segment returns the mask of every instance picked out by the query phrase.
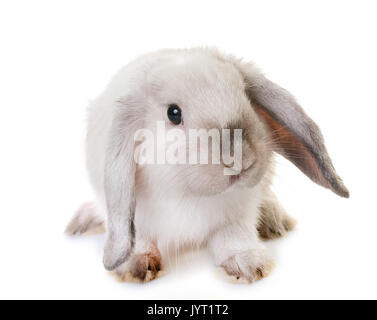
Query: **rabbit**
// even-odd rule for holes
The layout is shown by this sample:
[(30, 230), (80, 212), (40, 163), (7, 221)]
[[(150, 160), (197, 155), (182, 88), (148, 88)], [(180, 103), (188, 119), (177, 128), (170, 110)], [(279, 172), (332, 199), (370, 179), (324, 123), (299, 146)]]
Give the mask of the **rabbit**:
[[(80, 208), (66, 230), (68, 234), (80, 234), (97, 229), (107, 230), (103, 261), (105, 269), (112, 271), (122, 280), (150, 281), (163, 274), (166, 263), (163, 252), (166, 248), (207, 247), (215, 265), (234, 281), (251, 283), (267, 276), (273, 265), (262, 241), (282, 236), (295, 227), (295, 220), (288, 215), (271, 189), (271, 182), (274, 176), (274, 160), (276, 152), (288, 159), (314, 182), (343, 197), (349, 197), (349, 192), (336, 172), (326, 149), (320, 129), (307, 115), (289, 92), (267, 79), (255, 65), (211, 48), (192, 48), (188, 49), (166, 49), (140, 56), (119, 71), (101, 95), (91, 103), (89, 109), (86, 148), (86, 155), (89, 177), (95, 193), (95, 201)], [(224, 175), (225, 164), (136, 164), (134, 153), (136, 147), (135, 132), (146, 127), (156, 134), (156, 121), (162, 121), (168, 129), (178, 128), (184, 132), (197, 128), (242, 129), (242, 168), (233, 175)]]

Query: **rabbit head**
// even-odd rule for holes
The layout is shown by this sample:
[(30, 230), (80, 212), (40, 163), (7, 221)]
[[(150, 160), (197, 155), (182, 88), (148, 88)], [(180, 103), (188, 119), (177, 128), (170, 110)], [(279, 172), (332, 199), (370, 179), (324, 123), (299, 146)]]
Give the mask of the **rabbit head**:
[[(206, 196), (216, 194), (224, 191), (234, 184), (252, 187), (261, 179), (268, 165), (272, 150), (270, 144), (266, 143), (270, 134), (257, 112), (250, 106), (250, 102), (245, 90), (244, 78), (232, 63), (217, 59), (210, 55), (192, 55), (188, 54), (180, 57), (162, 61), (155, 67), (150, 69), (143, 83), (144, 88), (141, 94), (143, 101), (139, 104), (145, 107), (143, 129), (148, 128), (156, 139), (163, 138), (158, 135), (177, 132), (182, 134), (183, 138), (152, 146), (156, 151), (151, 154), (154, 159), (144, 166), (139, 166), (138, 175), (145, 176), (137, 181), (150, 181), (152, 177), (155, 182), (163, 183), (174, 193), (181, 193)], [(235, 147), (235, 129), (241, 134), (239, 141), (242, 153), (237, 167), (223, 158), (224, 148), (228, 147), (230, 156), (234, 156)], [(166, 159), (165, 163), (157, 163), (157, 154), (169, 153), (169, 149), (173, 151), (172, 144), (176, 147), (177, 152), (184, 151), (182, 162), (172, 163)], [(169, 108), (179, 112), (178, 118), (169, 119)], [(164, 123), (164, 131), (157, 130), (158, 122)], [(224, 172), (224, 168), (229, 168), (229, 172)], [(214, 161), (217, 155), (219, 161)], [(223, 129), (229, 130), (227, 134)]]
[[(216, 51), (204, 49), (167, 50), (141, 57), (125, 69), (128, 74), (127, 91), (119, 100), (115, 110), (106, 157), (105, 190), (108, 212), (108, 235), (105, 251), (104, 264), (107, 269), (112, 270), (125, 261), (132, 250), (135, 232), (133, 224), (135, 208), (136, 190), (149, 187), (158, 187), (158, 183), (164, 184), (174, 194), (210, 196), (237, 187), (253, 187), (262, 179), (270, 165), (273, 151), (280, 153), (294, 164), (313, 181), (343, 197), (348, 197), (348, 192), (337, 174), (327, 153), (319, 128), (304, 112), (290, 93), (268, 80), (254, 65), (220, 54)], [(162, 133), (158, 131), (158, 123), (163, 123), (166, 131), (178, 130), (187, 138), (154, 147), (154, 163), (139, 165), (135, 162), (135, 132), (147, 128), (158, 141)], [(189, 157), (193, 154), (200, 159), (198, 144), (190, 144), (190, 134), (204, 129), (207, 133), (214, 129), (219, 133), (220, 139), (211, 136), (208, 142), (207, 155), (208, 163), (191, 163)], [(185, 150), (184, 162), (179, 163), (158, 163), (158, 154), (166, 154), (174, 142), (177, 150)], [(228, 162), (220, 152), (219, 162), (213, 163), (214, 152), (224, 148), (233, 151), (233, 164)], [(238, 167), (234, 165), (236, 161), (236, 146), (242, 150)], [(229, 139), (224, 141), (223, 129), (229, 130)], [(140, 189), (135, 187), (141, 180), (145, 183)], [(239, 135), (236, 141), (236, 130)]]

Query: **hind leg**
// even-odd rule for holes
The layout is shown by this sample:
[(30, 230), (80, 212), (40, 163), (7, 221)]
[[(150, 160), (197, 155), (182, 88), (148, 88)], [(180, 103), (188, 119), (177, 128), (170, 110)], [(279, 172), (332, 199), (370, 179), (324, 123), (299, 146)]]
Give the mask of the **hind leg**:
[(275, 195), (271, 192), (269, 197), (263, 201), (260, 207), (260, 216), (258, 228), (259, 235), (261, 239), (266, 240), (275, 239), (283, 236), (289, 231), (293, 230), (296, 225), (296, 221), (287, 214), (285, 210), (281, 205)]
[(84, 234), (88, 234), (105, 233), (105, 217), (101, 214), (99, 210), (93, 202), (89, 202), (84, 204), (79, 208), (70, 222), (66, 228), (65, 233), (69, 235)]

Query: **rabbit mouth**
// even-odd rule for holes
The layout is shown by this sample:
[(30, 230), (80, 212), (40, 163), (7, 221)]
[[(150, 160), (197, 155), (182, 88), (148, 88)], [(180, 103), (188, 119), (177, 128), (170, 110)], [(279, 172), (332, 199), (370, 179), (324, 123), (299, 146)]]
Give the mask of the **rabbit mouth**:
[(260, 177), (260, 170), (258, 170), (258, 164), (257, 166), (258, 161), (254, 161), (247, 169), (243, 170), (238, 174), (229, 176), (229, 184), (228, 188), (235, 186), (252, 187), (259, 181)]
[(247, 171), (244, 171), (240, 173), (239, 174), (230, 176), (229, 183), (229, 187), (233, 186), (233, 185), (242, 183), (246, 182), (248, 176)]

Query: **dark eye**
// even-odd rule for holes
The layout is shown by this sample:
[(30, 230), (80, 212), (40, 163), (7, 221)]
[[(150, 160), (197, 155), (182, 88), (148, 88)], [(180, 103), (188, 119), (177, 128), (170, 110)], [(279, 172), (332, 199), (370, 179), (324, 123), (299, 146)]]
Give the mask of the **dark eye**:
[(180, 108), (180, 107), (175, 104), (170, 104), (168, 108), (167, 115), (169, 119), (173, 124), (177, 125), (181, 123), (182, 121), (182, 112)]

